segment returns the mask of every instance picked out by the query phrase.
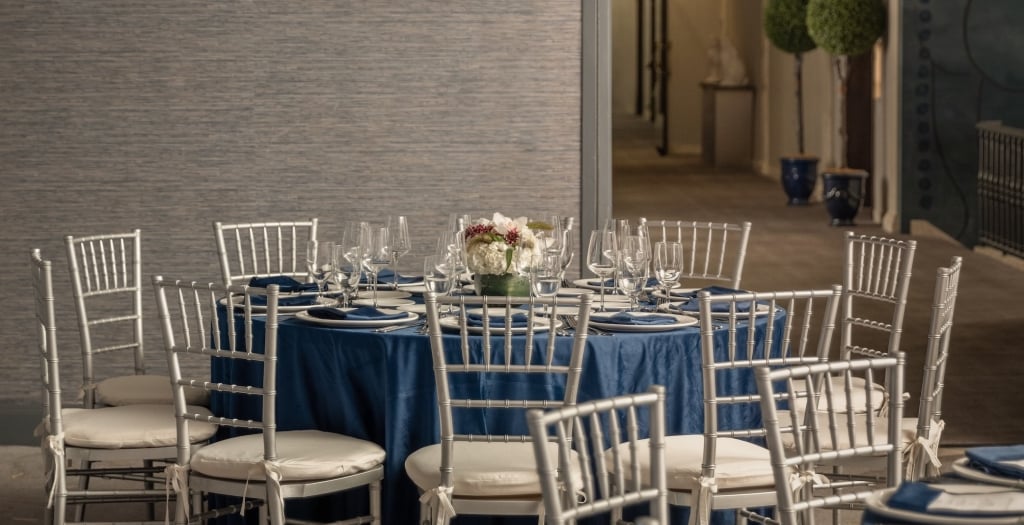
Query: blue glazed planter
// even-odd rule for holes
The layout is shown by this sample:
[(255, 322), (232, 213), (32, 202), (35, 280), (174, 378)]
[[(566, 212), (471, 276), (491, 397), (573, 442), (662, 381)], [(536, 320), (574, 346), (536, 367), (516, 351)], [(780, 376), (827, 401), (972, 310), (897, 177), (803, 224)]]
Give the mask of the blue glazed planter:
[(852, 226), (862, 201), (865, 181), (868, 175), (867, 171), (846, 169), (848, 170), (827, 171), (823, 173), (823, 189), (826, 208), (831, 218), (831, 225), (836, 227), (843, 226)]
[(818, 159), (814, 157), (782, 157), (781, 162), (781, 180), (783, 188), (788, 198), (787, 204), (791, 206), (798, 206), (807, 204), (815, 186), (817, 175), (817, 167)]

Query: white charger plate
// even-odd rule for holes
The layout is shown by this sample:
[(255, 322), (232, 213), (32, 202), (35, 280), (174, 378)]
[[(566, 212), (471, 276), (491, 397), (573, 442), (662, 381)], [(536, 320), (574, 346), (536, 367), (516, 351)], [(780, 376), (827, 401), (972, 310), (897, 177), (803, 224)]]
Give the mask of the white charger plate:
[[(1021, 523), (1019, 516), (995, 516), (989, 517), (973, 515), (964, 515), (958, 516), (948, 515), (928, 514), (893, 508), (888, 505), (888, 500), (897, 489), (892, 488), (881, 491), (877, 491), (870, 495), (865, 502), (868, 509), (876, 515), (895, 520), (913, 523), (927, 523), (939, 525), (962, 525), (967, 522), (979, 525), (1002, 525), (1017, 524)], [(1005, 488), (996, 486), (965, 485), (965, 489), (974, 491), (987, 488), (995, 491), (1006, 490)]]
[[(290, 306), (278, 304), (278, 313), (292, 313), (301, 312), (317, 306), (336, 306), (338, 303), (335, 298), (327, 297), (332, 302), (325, 304), (294, 305)], [(234, 295), (233, 300), (234, 308), (239, 309), (244, 308), (244, 298), (240, 295)], [(266, 313), (266, 305), (254, 305), (252, 307), (252, 312), (261, 313)], [(227, 298), (223, 298), (218, 302), (222, 305), (227, 306)]]
[[(397, 298), (384, 298), (378, 297), (377, 304), (378, 307), (382, 307), (397, 308), (397, 307), (415, 304), (415, 301), (411, 299)], [(362, 306), (375, 306), (372, 297), (358, 299), (354, 300), (353, 299), (352, 304)]]
[(359, 328), (380, 327), (405, 323), (418, 319), (419, 315), (413, 312), (406, 312), (394, 309), (386, 309), (379, 309), (382, 313), (390, 315), (395, 314), (405, 314), (404, 318), (372, 320), (323, 319), (312, 316), (306, 311), (296, 313), (296, 318), (309, 323), (325, 326), (336, 327)]
[[(450, 316), (439, 320), (441, 329), (451, 331), (459, 331), (461, 328), (461, 319), (457, 316)], [(552, 327), (552, 321), (546, 317), (534, 316), (534, 332), (541, 332), (550, 330)], [(467, 332), (474, 334), (479, 334), (483, 333), (483, 327), (471, 326), (467, 326)], [(499, 335), (505, 331), (504, 327), (498, 326), (490, 326), (490, 334)], [(514, 334), (523, 334), (527, 332), (527, 327), (512, 327), (510, 331)], [(554, 321), (554, 327), (557, 328), (562, 325), (561, 321)]]
[(676, 318), (676, 322), (671, 324), (637, 325), (633, 325), (617, 323), (604, 323), (594, 320), (592, 316), (588, 325), (608, 331), (621, 332), (656, 332), (676, 330), (685, 327), (698, 325), (699, 321), (696, 317), (671, 313), (653, 312), (633, 312), (634, 316), (642, 317), (655, 315), (660, 316), (671, 316)]
[(975, 469), (970, 466), (970, 459), (965, 457), (957, 460), (952, 465), (952, 470), (958, 475), (971, 480), (996, 485), (1020, 488), (1024, 488), (1024, 480), (994, 475)]
[[(378, 290), (377, 295), (378, 299), (403, 299), (412, 297), (412, 294), (403, 290)], [(360, 290), (359, 295), (359, 299), (372, 299), (373, 295), (371, 289), (366, 289), (364, 290)]]
[[(671, 305), (675, 305), (686, 304), (683, 302), (671, 302), (659, 306), (657, 310), (667, 313), (675, 314), (692, 315), (694, 316), (699, 315), (699, 311), (684, 311), (676, 308), (672, 308)], [(765, 304), (757, 304), (757, 308), (755, 312), (755, 316), (760, 316), (768, 314), (770, 311), (770, 307)], [(714, 318), (726, 318), (729, 316), (729, 312), (725, 311), (726, 312), (712, 312), (711, 316)], [(737, 316), (741, 318), (746, 316), (748, 312), (737, 312)]]

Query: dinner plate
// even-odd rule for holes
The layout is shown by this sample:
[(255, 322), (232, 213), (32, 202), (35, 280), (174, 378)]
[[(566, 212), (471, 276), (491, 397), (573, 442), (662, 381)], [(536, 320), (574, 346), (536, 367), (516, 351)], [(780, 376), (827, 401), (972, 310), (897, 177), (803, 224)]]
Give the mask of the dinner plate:
[[(607, 295), (606, 293), (604, 304), (604, 311), (624, 311), (630, 309), (631, 305), (628, 297), (619, 295)], [(600, 311), (602, 307), (602, 303), (599, 295), (594, 295), (591, 299), (590, 307), (592, 311)]]
[(676, 330), (685, 327), (698, 325), (699, 321), (696, 317), (671, 313), (653, 312), (632, 312), (636, 316), (649, 316), (654, 315), (663, 316), (668, 315), (676, 318), (676, 323), (670, 324), (633, 325), (618, 323), (601, 323), (591, 318), (589, 325), (593, 327), (609, 331), (624, 332), (655, 332)]
[(672, 299), (677, 299), (681, 297), (689, 297), (700, 289), (698, 288), (686, 288), (677, 286), (677, 287), (670, 289), (669, 293), (667, 296), (660, 287), (659, 287), (650, 294), (656, 297)]
[[(412, 312), (424, 315), (426, 314), (426, 305), (419, 303), (414, 303), (412, 304), (401, 305), (394, 308), (397, 310)], [(448, 312), (448, 307), (442, 307), (442, 313), (447, 314)], [(452, 305), (452, 312), (458, 312), (459, 308)]]
[[(675, 314), (692, 315), (694, 316), (699, 315), (699, 311), (683, 311), (672, 307), (672, 305), (676, 305), (685, 304), (682, 302), (672, 302), (658, 306), (658, 310), (663, 312)], [(758, 304), (755, 312), (755, 316), (761, 316), (769, 313), (770, 307), (765, 304)], [(711, 316), (715, 318), (726, 318), (730, 315), (728, 311), (724, 311), (722, 312), (712, 312)], [(748, 312), (737, 312), (738, 319), (746, 316)]]
[[(940, 525), (961, 525), (967, 522), (979, 525), (989, 525), (1020, 524), (1020, 516), (994, 516), (962, 515), (956, 516), (952, 515), (928, 514), (893, 508), (888, 505), (888, 500), (898, 488), (892, 488), (872, 493), (865, 502), (867, 509), (877, 516), (894, 520), (905, 521), (911, 523), (926, 523)], [(967, 485), (966, 489), (982, 489), (986, 488), (998, 490), (1006, 490), (995, 487), (988, 487), (976, 485)]]
[[(403, 283), (398, 283), (397, 285), (399, 289), (404, 289), (410, 287), (423, 286), (422, 277), (418, 281)], [(393, 289), (394, 285), (390, 279), (391, 278), (383, 278), (378, 281), (378, 288)], [(372, 289), (372, 283), (360, 281), (358, 285), (360, 289)], [(401, 277), (406, 278), (415, 277), (417, 278), (422, 276), (416, 275), (402, 275)]]
[(561, 287), (557, 293), (558, 296), (578, 296), (587, 293), (591, 293), (595, 290), (588, 288), (566, 287)]
[[(331, 302), (323, 304), (285, 305), (278, 305), (278, 313), (292, 313), (301, 312), (317, 306), (336, 306), (338, 303), (335, 298), (327, 297)], [(233, 305), (239, 309), (244, 308), (243, 299), (240, 295), (235, 295)], [(252, 312), (261, 313), (266, 313), (266, 305), (260, 305), (252, 304)], [(221, 305), (227, 305), (227, 298), (223, 298), (219, 301)], [(312, 295), (310, 297), (312, 301)]]
[(301, 311), (296, 314), (296, 318), (309, 323), (333, 327), (361, 328), (380, 327), (409, 322), (419, 318), (418, 313), (401, 311), (396, 309), (379, 308), (381, 312), (388, 315), (401, 313), (406, 315), (406, 317), (394, 319), (366, 320), (330, 319), (323, 319), (312, 316), (306, 311)]
[[(442, 330), (459, 331), (461, 328), (461, 321), (459, 316), (450, 316), (439, 320)], [(541, 332), (550, 330), (552, 326), (551, 320), (545, 317), (535, 316), (534, 321), (534, 332)], [(480, 326), (467, 326), (467, 332), (474, 334), (482, 334), (484, 327)], [(498, 326), (490, 326), (490, 332), (494, 335), (501, 335), (504, 331), (504, 327)], [(526, 333), (527, 327), (513, 327), (510, 331), (514, 334), (522, 334)], [(554, 325), (555, 329), (561, 326), (561, 321), (555, 321)]]
[[(385, 307), (394, 308), (401, 306), (415, 304), (414, 300), (402, 298), (384, 298), (378, 297), (377, 303), (376, 307)], [(352, 301), (352, 304), (362, 306), (374, 306), (374, 302), (371, 296), (368, 298), (363, 298)]]
[(958, 475), (964, 478), (974, 481), (978, 481), (990, 484), (1020, 488), (1024, 488), (1024, 480), (990, 474), (974, 468), (970, 466), (970, 458), (962, 458), (955, 461), (952, 465), (952, 470)]

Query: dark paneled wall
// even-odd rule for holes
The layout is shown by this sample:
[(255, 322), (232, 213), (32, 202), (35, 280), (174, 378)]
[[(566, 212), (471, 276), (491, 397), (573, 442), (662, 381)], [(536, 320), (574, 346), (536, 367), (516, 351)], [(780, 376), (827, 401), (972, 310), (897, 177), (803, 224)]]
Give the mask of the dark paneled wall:
[[(414, 270), (451, 212), (523, 214), (547, 213), (580, 214), (580, 3), (533, 0), (422, 0), (281, 2), (177, 0), (171, 3), (128, 0), (69, 2), (28, 0), (0, 2), (0, 210), (3, 232), (0, 242), (0, 357), (0, 401), (36, 401), (37, 363), (29, 358), (34, 339), (28, 271), (29, 249), (37, 247), (56, 263), (65, 389), (74, 393), (80, 381), (78, 347), (61, 237), (142, 229), (145, 273), (214, 281), (218, 276), (211, 222), (320, 217), (322, 239), (339, 236), (344, 219), (383, 219), (389, 211), (410, 214), (415, 247), (402, 266)], [(156, 372), (164, 369), (153, 305), (147, 302), (148, 356)]]
[(912, 219), (928, 220), (966, 245), (973, 246), (977, 240), (976, 204), (977, 150), (976, 122), (999, 119), (1010, 125), (1024, 128), (1024, 31), (1024, 4), (1018, 0), (903, 0), (903, 40), (902, 133), (903, 149), (901, 198), (903, 229), (907, 230)]

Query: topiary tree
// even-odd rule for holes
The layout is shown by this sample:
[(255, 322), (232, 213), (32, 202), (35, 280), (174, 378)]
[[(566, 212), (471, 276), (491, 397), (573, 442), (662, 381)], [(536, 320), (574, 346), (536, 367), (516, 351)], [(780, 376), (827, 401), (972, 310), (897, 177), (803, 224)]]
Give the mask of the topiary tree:
[(797, 126), (797, 143), (800, 156), (805, 153), (804, 130), (804, 109), (802, 91), (802, 54), (815, 49), (817, 45), (808, 33), (807, 22), (807, 6), (808, 0), (771, 0), (765, 11), (763, 23), (767, 37), (775, 47), (794, 56), (794, 70), (796, 81)]
[(818, 46), (833, 56), (833, 63), (840, 82), (840, 94), (839, 101), (841, 112), (839, 127), (842, 150), (839, 157), (840, 168), (846, 168), (846, 158), (847, 137), (845, 127), (845, 97), (847, 90), (847, 64), (849, 56), (861, 54), (871, 49), (877, 40), (884, 34), (886, 21), (886, 9), (881, 0), (809, 0), (807, 8), (807, 28), (810, 36)]

